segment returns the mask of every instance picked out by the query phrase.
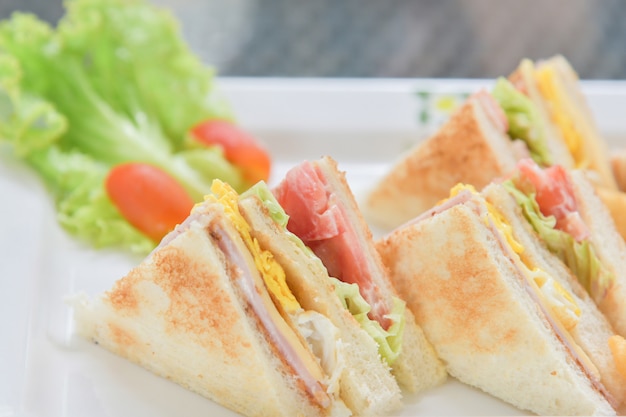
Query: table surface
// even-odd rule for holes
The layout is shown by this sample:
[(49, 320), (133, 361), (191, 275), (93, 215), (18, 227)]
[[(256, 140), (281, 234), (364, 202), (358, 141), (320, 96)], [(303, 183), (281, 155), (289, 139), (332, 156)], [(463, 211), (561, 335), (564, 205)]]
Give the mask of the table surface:
[[(560, 53), (567, 57), (583, 79), (626, 79), (626, 25), (622, 24), (626, 17), (626, 2), (611, 0), (600, 2), (577, 0), (528, 1), (524, 2), (483, 0), (412, 1), (408, 0), (318, 0), (313, 2), (280, 0), (151, 0), (156, 4), (170, 8), (182, 23), (183, 32), (190, 45), (203, 60), (217, 67), (220, 74), (230, 76), (337, 77), (405, 77), (490, 78), (509, 73), (523, 57), (537, 59)], [(0, 18), (5, 18), (15, 10), (28, 10), (51, 22), (56, 22), (63, 13), (62, 0), (1, 0), (0, 5)]]

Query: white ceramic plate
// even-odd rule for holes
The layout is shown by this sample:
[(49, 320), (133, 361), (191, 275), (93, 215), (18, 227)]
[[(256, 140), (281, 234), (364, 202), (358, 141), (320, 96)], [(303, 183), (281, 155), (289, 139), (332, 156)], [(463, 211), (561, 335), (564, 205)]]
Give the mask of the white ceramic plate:
[[(93, 250), (80, 245), (58, 227), (51, 202), (37, 176), (13, 157), (7, 147), (0, 146), (0, 303), (0, 416), (92, 416), (231, 416), (236, 415), (212, 402), (154, 375), (75, 336), (69, 308), (63, 302), (67, 295), (82, 291), (93, 295), (106, 289), (141, 259), (122, 253)], [(400, 153), (435, 128), (467, 93), (488, 85), (489, 81), (438, 80), (340, 80), (222, 79), (220, 85), (244, 125), (265, 141), (276, 160), (271, 183), (280, 179), (286, 170), (301, 160), (330, 155), (338, 161), (358, 198)], [(522, 415), (526, 413), (451, 379), (445, 385), (417, 396), (407, 395), (401, 415)], [(594, 82), (584, 85), (591, 107), (611, 147), (626, 145), (626, 83)]]

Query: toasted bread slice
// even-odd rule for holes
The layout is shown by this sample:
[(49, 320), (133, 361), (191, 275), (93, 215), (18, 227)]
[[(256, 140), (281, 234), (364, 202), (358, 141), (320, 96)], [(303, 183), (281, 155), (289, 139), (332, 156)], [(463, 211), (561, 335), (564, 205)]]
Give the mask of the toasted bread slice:
[[(325, 407), (307, 390), (279, 349), (247, 301), (244, 289), (233, 283), (242, 276), (242, 266), (229, 259), (218, 242), (217, 228), (232, 237), (229, 250), (238, 251), (247, 265), (254, 265), (254, 261), (234, 228), (218, 205), (205, 203), (202, 215), (192, 215), (184, 224), (184, 229), (173, 233), (139, 265), (115, 283), (111, 290), (93, 299), (83, 296), (74, 299), (73, 304), (77, 332), (109, 350), (155, 373), (246, 416), (347, 415), (351, 413), (339, 398), (331, 397), (331, 404)], [(260, 295), (265, 287), (255, 287)]]
[(401, 391), (388, 366), (380, 357), (376, 343), (363, 329), (341, 302), (334, 289), (333, 283), (321, 261), (305, 247), (297, 244), (283, 228), (273, 221), (266, 207), (259, 197), (253, 195), (240, 200), (240, 210), (252, 228), (252, 235), (264, 249), (269, 250), (285, 270), (288, 285), (304, 309), (316, 311), (329, 318), (339, 330), (344, 348), (348, 352), (339, 384), (343, 400), (356, 415), (386, 415), (398, 409), (401, 405)]
[(448, 195), (450, 189), (459, 182), (469, 183), (481, 189), (495, 178), (505, 175), (514, 169), (517, 158), (512, 142), (505, 132), (494, 122), (488, 105), (478, 96), (471, 96), (436, 133), (425, 141), (417, 144), (392, 165), (389, 171), (376, 183), (364, 201), (362, 207), (364, 216), (373, 224), (381, 228), (390, 229), (398, 226), (430, 208)]
[(554, 278), (559, 284), (574, 300), (579, 309), (580, 314), (576, 325), (570, 332), (574, 340), (593, 364), (597, 371), (596, 375), (612, 396), (616, 408), (626, 412), (626, 377), (619, 373), (615, 360), (607, 342), (616, 332), (587, 292), (567, 267), (555, 256), (548, 249), (522, 214), (521, 210), (514, 198), (499, 184), (491, 184), (481, 192), (512, 227), (512, 232), (515, 238), (524, 248), (523, 256), (527, 258), (531, 264), (538, 266), (550, 276)]
[(450, 373), (461, 381), (481, 389), (522, 409), (542, 415), (614, 415), (615, 411), (609, 402), (609, 395), (588, 369), (582, 366), (573, 349), (565, 344), (543, 309), (539, 307), (520, 269), (504, 249), (506, 239), (496, 234), (479, 213), (480, 202), (472, 200), (430, 213), (423, 218), (399, 228), (379, 241), (377, 245), (383, 259), (390, 269), (393, 282), (410, 307)]
[[(424, 335), (422, 330), (417, 324), (410, 309), (405, 309), (405, 325), (400, 356), (392, 366), (392, 371), (402, 387), (411, 392), (419, 392), (438, 385), (444, 382), (447, 375), (444, 367)], [(346, 213), (358, 236), (359, 249), (364, 252), (368, 270), (372, 272), (372, 278), (380, 290), (383, 298), (388, 299), (398, 295), (389, 278), (388, 273), (376, 249), (372, 233), (361, 212), (349, 185), (346, 180), (345, 173), (339, 170), (336, 161), (329, 157), (325, 157), (317, 161), (317, 164), (324, 173), (329, 185), (340, 202), (347, 208)]]
[(613, 274), (614, 281), (607, 294), (599, 303), (600, 310), (605, 314), (616, 331), (626, 338), (626, 245), (623, 238), (618, 232), (614, 221), (607, 207), (599, 197), (589, 177), (588, 172), (574, 170), (569, 173), (574, 186), (574, 193), (579, 213), (591, 232), (591, 240), (601, 263)]

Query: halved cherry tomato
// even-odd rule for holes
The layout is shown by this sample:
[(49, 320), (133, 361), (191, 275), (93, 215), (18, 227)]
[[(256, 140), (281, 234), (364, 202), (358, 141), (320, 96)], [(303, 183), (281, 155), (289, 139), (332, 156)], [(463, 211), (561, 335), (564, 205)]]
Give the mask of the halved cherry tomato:
[(213, 145), (220, 146), (223, 150), (225, 158), (230, 162), (239, 167), (242, 171), (245, 179), (252, 184), (262, 180), (267, 181), (270, 175), (271, 163), (271, 159), (268, 153), (255, 138), (244, 131), (234, 124), (230, 122), (222, 120), (210, 120), (201, 123), (191, 129), (192, 136), (199, 142), (206, 145)]
[(105, 186), (108, 196), (127, 221), (151, 239), (158, 242), (170, 231), (187, 217), (194, 204), (192, 199), (180, 183), (163, 170), (152, 165), (141, 163), (126, 163), (115, 166), (111, 169), (105, 181)]

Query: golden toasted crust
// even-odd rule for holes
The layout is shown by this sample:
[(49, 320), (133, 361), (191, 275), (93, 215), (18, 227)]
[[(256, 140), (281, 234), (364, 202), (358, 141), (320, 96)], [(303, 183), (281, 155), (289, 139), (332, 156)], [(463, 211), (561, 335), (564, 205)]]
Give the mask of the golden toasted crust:
[[(90, 301), (85, 295), (74, 300), (74, 315), (78, 333), (119, 355), (241, 414), (252, 416), (292, 416), (301, 413), (323, 416), (333, 412), (315, 405), (300, 388), (290, 369), (274, 353), (275, 348), (267, 339), (257, 320), (232, 284), (227, 272), (224, 256), (214, 245), (207, 232), (207, 225), (220, 213), (213, 213), (196, 222), (166, 245), (158, 249), (114, 285), (111, 290)], [(225, 222), (222, 226), (234, 234), (234, 229)]]
[(466, 383), (480, 388), (520, 408), (542, 415), (569, 415), (614, 414), (614, 410), (594, 387), (560, 340), (526, 289), (522, 276), (511, 260), (502, 250), (499, 241), (468, 203), (452, 207), (423, 221), (400, 228), (378, 242), (377, 246), (386, 264), (390, 267), (392, 279), (401, 295), (406, 299), (427, 336), (453, 376)]
[[(216, 289), (214, 283), (221, 278), (219, 269), (206, 268), (202, 259), (191, 258), (181, 249), (174, 246), (167, 246), (153, 254), (151, 269), (135, 268), (123, 279), (116, 282), (111, 290), (107, 293), (112, 310), (119, 316), (138, 316), (141, 312), (141, 308), (150, 302), (150, 294), (142, 293), (140, 283), (150, 280), (159, 287), (169, 301), (169, 306), (164, 312), (164, 318), (171, 332), (182, 331), (198, 335), (205, 334), (208, 324), (214, 334), (227, 333), (237, 318), (231, 305), (233, 301), (223, 290)], [(237, 337), (219, 342), (226, 347), (225, 351), (236, 355), (236, 346), (242, 343)], [(224, 314), (218, 317), (214, 315), (215, 310), (234, 314)], [(203, 300), (197, 305), (188, 303), (190, 299)]]
[(515, 166), (515, 158), (510, 139), (503, 133), (493, 127), (477, 99), (469, 98), (435, 134), (406, 153), (375, 186), (365, 200), (363, 210), (366, 217), (375, 225), (386, 228), (394, 228), (426, 210), (448, 195), (450, 188), (460, 182), (474, 185), (480, 189), (494, 179), (510, 172)]
[[(417, 317), (422, 317), (425, 325), (433, 334), (438, 333), (437, 323), (446, 323), (446, 327), (455, 329), (446, 338), (449, 343), (471, 343), (478, 352), (490, 354), (502, 350), (508, 350), (507, 345), (519, 343), (513, 321), (498, 329), (502, 336), (496, 343), (479, 343), (471, 342), (477, 335), (493, 325), (493, 310), (507, 311), (509, 293), (501, 281), (491, 278), (497, 274), (498, 265), (493, 262), (485, 262), (491, 256), (486, 246), (476, 244), (474, 237), (477, 232), (475, 223), (470, 215), (460, 212), (465, 207), (454, 207), (446, 217), (458, 216), (444, 226), (438, 234), (439, 241), (429, 240), (432, 244), (431, 249), (416, 251), (416, 242), (421, 242), (420, 229), (411, 227), (397, 230), (390, 236), (378, 242), (378, 250), (392, 270), (392, 279), (399, 292), (405, 296)], [(410, 250), (415, 262), (398, 263), (396, 258), (408, 255)], [(449, 242), (446, 232), (453, 233), (454, 245), (447, 246), (441, 241)], [(432, 253), (435, 248), (440, 249), (440, 259), (433, 259)], [(416, 274), (431, 270), (436, 273), (426, 275), (422, 278)], [(406, 244), (406, 248), (397, 253), (402, 243)], [(418, 256), (427, 251), (431, 255), (427, 257)], [(509, 266), (508, 273), (513, 274), (513, 267)], [(435, 323), (431, 320), (439, 316)]]

